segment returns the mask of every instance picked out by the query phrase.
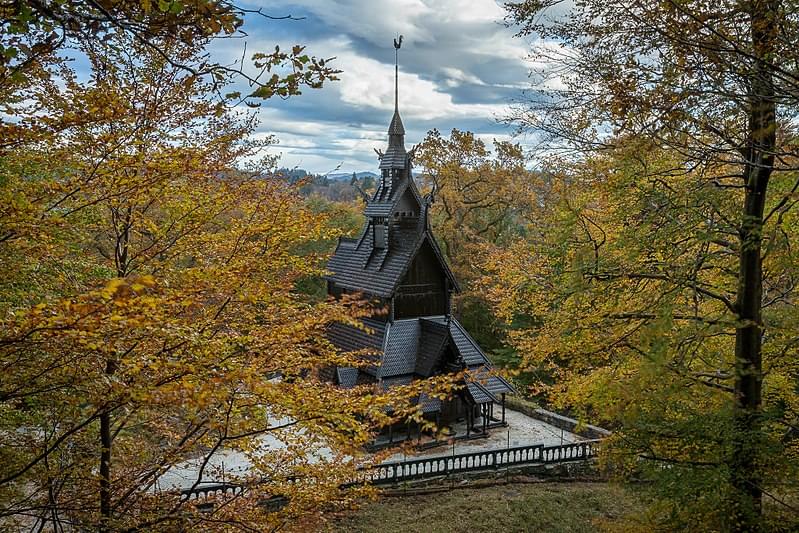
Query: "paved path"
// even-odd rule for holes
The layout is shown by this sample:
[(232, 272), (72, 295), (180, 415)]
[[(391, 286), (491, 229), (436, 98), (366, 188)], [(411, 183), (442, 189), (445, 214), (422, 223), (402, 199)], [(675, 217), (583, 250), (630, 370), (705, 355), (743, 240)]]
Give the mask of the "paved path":
[[(491, 429), (488, 437), (471, 440), (463, 440), (455, 441), (454, 448), (454, 453), (466, 453), (508, 447), (512, 447), (536, 444), (543, 444), (547, 446), (576, 442), (584, 439), (577, 435), (560, 429), (547, 423), (513, 410), (506, 410), (506, 420), (508, 427), (504, 428), (500, 427)], [(400, 460), (404, 458), (419, 457), (426, 457), (442, 455), (451, 455), (453, 451), (453, 446), (442, 446), (409, 454), (396, 454), (388, 460)], [(455, 426), (458, 435), (465, 435), (466, 431), (465, 422)]]
[[(543, 444), (549, 446), (580, 441), (581, 437), (516, 411), (506, 410), (507, 429), (500, 427), (489, 430), (489, 437), (456, 441), (454, 447), (454, 453), (464, 453), (501, 448), (537, 444)], [(231, 476), (244, 475), (252, 464), (242, 452), (230, 450), (220, 450), (210, 459), (203, 476), (203, 484), (223, 481)], [(201, 464), (201, 459), (187, 461), (172, 468), (160, 478), (157, 488), (163, 489), (191, 487), (196, 480)], [(396, 454), (387, 460), (393, 461), (417, 457), (428, 457), (453, 454), (453, 447), (446, 445), (409, 454)], [(263, 451), (282, 449), (286, 445), (271, 435), (266, 435), (261, 438)], [(454, 425), (458, 435), (466, 435), (466, 426), (465, 422)], [(329, 450), (322, 449), (317, 451), (317, 455), (329, 459), (332, 455)], [(316, 460), (311, 456), (310, 461)]]

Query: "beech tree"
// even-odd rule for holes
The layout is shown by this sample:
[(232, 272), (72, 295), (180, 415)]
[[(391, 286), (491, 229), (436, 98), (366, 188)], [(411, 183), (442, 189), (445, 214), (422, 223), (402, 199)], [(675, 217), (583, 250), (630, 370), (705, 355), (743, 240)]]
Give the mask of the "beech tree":
[(422, 177), (425, 187), (435, 191), (433, 217), (447, 254), (460, 279), (471, 280), (476, 276), (469, 259), (483, 242), (499, 243), (510, 238), (519, 228), (514, 214), (523, 204), (518, 197), (527, 195), (532, 188), (532, 178), (524, 166), (525, 160), (520, 147), (511, 143), (495, 141), (493, 153), (486, 144), (472, 133), (453, 129), (448, 139), (435, 130), (430, 131), (418, 148), (417, 161), (423, 169)]
[[(728, 528), (751, 531), (759, 526), (769, 453), (764, 407), (763, 344), (780, 343), (782, 355), (795, 354), (795, 341), (782, 337), (782, 321), (775, 316), (763, 314), (766, 307), (792, 303), (792, 281), (778, 289), (764, 283), (764, 259), (787, 247), (789, 212), (797, 201), (796, 146), (793, 126), (798, 110), (799, 76), (796, 69), (799, 14), (793, 3), (770, 0), (705, 2), (701, 1), (590, 1), (571, 4), (552, 0), (507, 3), (510, 23), (519, 24), (521, 35), (537, 34), (546, 44), (534, 49), (540, 83), (528, 102), (512, 117), (523, 126), (536, 130), (549, 154), (556, 153), (573, 161), (590, 152), (613, 150), (624, 144), (663, 154), (666, 165), (651, 165), (648, 153), (637, 154), (636, 170), (646, 176), (650, 187), (668, 201), (661, 206), (664, 217), (697, 200), (696, 189), (681, 190), (679, 176), (690, 176), (705, 194), (712, 190), (718, 203), (702, 201), (703, 214), (726, 239), (708, 238), (692, 273), (656, 256), (633, 269), (577, 271), (587, 286), (623, 280), (633, 285), (667, 281), (674, 291), (690, 291), (700, 307), (711, 304), (721, 315), (713, 319), (720, 328), (717, 339), (732, 332), (735, 343), (718, 343), (715, 349), (731, 352), (730, 366), (717, 368), (710, 381), (728, 392), (732, 416), (728, 448), (722, 459), (728, 474)], [(733, 285), (702, 279), (706, 258), (728, 253), (737, 256), (735, 264), (722, 267), (734, 281)], [(591, 216), (580, 216), (586, 237), (601, 257), (611, 237)], [(612, 313), (633, 327), (649, 324), (662, 318), (639, 313), (632, 297), (625, 313)], [(685, 238), (702, 240), (709, 228), (687, 224)], [(599, 184), (611, 176), (596, 175), (596, 181), (582, 181), (590, 194), (601, 194)], [(687, 314), (674, 309), (673, 319)], [(703, 346), (708, 349), (714, 342), (705, 338)], [(612, 165), (603, 171), (618, 172)], [(600, 206), (604, 199), (594, 196)]]
[[(253, 107), (260, 105), (260, 101), (275, 96), (283, 98), (299, 95), (304, 88), (320, 88), (326, 81), (335, 80), (339, 71), (329, 65), (328, 60), (311, 55), (301, 43), (284, 49), (248, 51), (243, 43), (241, 60), (230, 63), (219, 63), (206, 54), (197, 54), (189, 60), (164, 43), (177, 42), (189, 47), (205, 47), (213, 40), (245, 37), (244, 25), (246, 17), (256, 17), (272, 22), (297, 20), (290, 15), (272, 15), (263, 8), (251, 8), (231, 2), (215, 0), (146, 0), (94, 1), (68, 0), (56, 1), (0, 1), (0, 110), (5, 116), (0, 119), (0, 150), (25, 142), (38, 132), (25, 127), (18, 119), (25, 115), (29, 91), (42, 84), (51, 74), (50, 66), (64, 62), (66, 50), (79, 53), (91, 48), (96, 53), (112, 53), (117, 39), (127, 39), (148, 52), (155, 54), (174, 67), (210, 83), (219, 100), (233, 105), (244, 102)], [(224, 93), (220, 88), (227, 86), (231, 75), (239, 82), (239, 89)], [(59, 128), (59, 121), (52, 121), (50, 128)]]
[[(359, 365), (359, 354), (339, 354), (324, 337), (330, 321), (351, 322), (367, 311), (360, 302), (312, 302), (294, 290), (299, 278), (321, 274), (317, 255), (298, 252), (306, 243), (327, 237), (323, 218), (307, 210), (292, 186), (263, 176), (273, 160), (261, 158), (265, 142), (247, 140), (255, 125), (254, 116), (230, 110), (214, 96), (220, 80), (204, 80), (133, 39), (118, 35), (114, 48), (82, 49), (92, 63), (92, 79), (83, 83), (64, 65), (29, 93), (36, 111), (23, 118), (35, 137), (5, 152), (0, 167), (6, 203), (2, 212), (0, 307), (0, 431), (2, 435), (0, 478), (0, 520), (4, 528), (131, 530), (240, 527), (264, 530), (277, 528), (291, 518), (312, 521), (327, 505), (348, 504), (361, 488), (342, 490), (364, 460), (359, 449), (372, 438), (374, 428), (389, 421), (386, 408), (391, 404), (397, 417), (414, 415), (405, 400), (426, 384), (379, 393), (362, 387), (344, 391), (317, 378), (319, 370), (330, 365)], [(237, 454), (250, 465), (245, 472), (225, 472), (225, 481), (239, 483), (247, 490), (218, 499), (212, 512), (199, 512), (168, 480), (183, 477), (187, 489), (221, 476), (219, 454)], [(193, 63), (203, 49), (171, 41), (160, 44), (174, 58)], [(260, 503), (274, 494), (289, 498), (281, 512), (269, 513)]]
[[(192, 64), (175, 55), (163, 43), (173, 39), (189, 46), (215, 38), (246, 35), (242, 30), (247, 15), (271, 20), (297, 20), (290, 15), (273, 15), (261, 8), (251, 8), (231, 2), (215, 0), (158, 0), (88, 1), (67, 0), (53, 3), (38, 1), (5, 1), (0, 4), (0, 87), (6, 92), (16, 83), (24, 81), (29, 71), (53, 60), (57, 53), (67, 47), (103, 46), (117, 37), (122, 36), (158, 55), (173, 66), (200, 76), (216, 77), (221, 82), (229, 73), (245, 78), (254, 88), (251, 96), (263, 98), (276, 94), (283, 96), (298, 95), (302, 86), (317, 87), (336, 73), (326, 65), (324, 60), (306, 55), (302, 46), (296, 46), (286, 51), (256, 51), (252, 58), (256, 71), (252, 74), (243, 64), (227, 65), (216, 62), (205, 56)], [(277, 67), (290, 67), (291, 73), (279, 75), (271, 71)]]

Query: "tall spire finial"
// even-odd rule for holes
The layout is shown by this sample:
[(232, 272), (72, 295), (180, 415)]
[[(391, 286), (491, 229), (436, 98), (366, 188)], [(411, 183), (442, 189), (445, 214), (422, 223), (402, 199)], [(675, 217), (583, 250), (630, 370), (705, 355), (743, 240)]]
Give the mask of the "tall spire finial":
[(395, 38), (393, 42), (395, 50), (395, 112), (399, 111), (398, 110), (398, 50), (401, 48), (403, 37), (402, 35), (399, 35), (399, 39)]
[(389, 142), (387, 151), (380, 159), (380, 166), (381, 170), (390, 169), (403, 169), (408, 168), (408, 155), (404, 147), (404, 137), (405, 133), (398, 109), (398, 51), (402, 44), (403, 37), (401, 35), (394, 39), (395, 57), (395, 110), (388, 129)]

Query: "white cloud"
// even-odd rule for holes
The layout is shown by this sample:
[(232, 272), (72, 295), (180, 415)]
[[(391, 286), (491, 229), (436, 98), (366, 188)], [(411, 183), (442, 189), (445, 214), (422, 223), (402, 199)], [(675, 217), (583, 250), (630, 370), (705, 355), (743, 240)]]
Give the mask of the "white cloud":
[(466, 83), (477, 85), (487, 85), (485, 82), (475, 75), (467, 73), (460, 69), (452, 67), (444, 67), (441, 69), (447, 79), (446, 82), (449, 87), (456, 87)]
[[(392, 38), (401, 33), (405, 38), (400, 54), (399, 103), (409, 145), (420, 141), (428, 128), (471, 130), (489, 144), (493, 139), (508, 140), (512, 137), (495, 120), (509, 114), (508, 102), (514, 91), (528, 87), (527, 73), (530, 66), (530, 42), (513, 37), (514, 30), (502, 26), (504, 10), (499, 2), (492, 0), (342, 0), (335, 2), (324, 0), (279, 0), (269, 7), (272, 14), (309, 14), (307, 21), (290, 23), (307, 33), (282, 33), (277, 37), (268, 30), (252, 32), (247, 41), (247, 50), (270, 50), (278, 40), (281, 46), (301, 41), (313, 55), (336, 58), (334, 65), (342, 70), (339, 82), (327, 83), (321, 91), (309, 91), (284, 105), (278, 101), (270, 101), (258, 112), (262, 122), (259, 132), (276, 134), (281, 143), (272, 150), (284, 154), (283, 164), (320, 172), (327, 171), (342, 163), (342, 171), (374, 169), (377, 165), (372, 148), (385, 148), (387, 126), (394, 106), (394, 76)], [(231, 61), (241, 58), (242, 41), (221, 42), (214, 53)]]
[[(394, 66), (356, 54), (346, 42), (345, 48), (339, 48), (336, 55), (345, 69), (340, 76), (340, 81), (333, 87), (340, 92), (341, 101), (354, 106), (365, 106), (380, 110), (390, 111), (394, 106)], [(422, 79), (420, 75), (399, 71), (399, 104), (401, 115), (406, 119), (432, 120), (445, 117), (476, 117), (493, 118), (499, 116), (507, 111), (507, 106), (496, 104), (463, 104), (455, 103), (451, 95), (441, 90), (434, 82)], [(320, 45), (327, 49), (341, 47), (340, 43), (330, 43)], [(469, 76), (461, 71), (462, 77)]]

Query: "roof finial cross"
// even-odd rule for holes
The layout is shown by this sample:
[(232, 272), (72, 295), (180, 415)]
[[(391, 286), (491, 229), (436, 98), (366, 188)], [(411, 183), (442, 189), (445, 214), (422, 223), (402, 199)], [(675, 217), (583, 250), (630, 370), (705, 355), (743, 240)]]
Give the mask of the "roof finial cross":
[(394, 46), (395, 50), (395, 112), (398, 111), (398, 51), (401, 47), (403, 39), (403, 35), (399, 35), (398, 40), (396, 37), (393, 41)]

